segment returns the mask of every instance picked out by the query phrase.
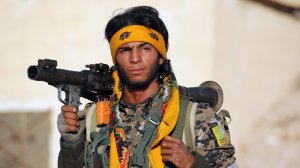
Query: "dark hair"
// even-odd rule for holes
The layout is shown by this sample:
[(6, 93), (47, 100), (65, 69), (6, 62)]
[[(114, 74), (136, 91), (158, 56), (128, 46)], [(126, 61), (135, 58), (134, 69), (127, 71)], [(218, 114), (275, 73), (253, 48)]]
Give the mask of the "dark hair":
[(164, 23), (160, 18), (159, 16), (159, 12), (154, 8), (149, 6), (136, 6), (138, 7), (133, 7), (126, 10), (124, 12), (117, 15), (112, 18), (108, 23), (105, 29), (105, 36), (109, 43), (112, 37), (116, 32), (124, 27), (131, 25), (140, 25), (148, 27), (157, 31), (163, 36), (165, 43), (166, 49), (168, 49), (168, 32), (166, 27)]

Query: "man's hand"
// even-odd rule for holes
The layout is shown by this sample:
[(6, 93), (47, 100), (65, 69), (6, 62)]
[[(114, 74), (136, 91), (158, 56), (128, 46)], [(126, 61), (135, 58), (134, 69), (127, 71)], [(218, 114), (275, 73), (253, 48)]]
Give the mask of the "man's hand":
[(69, 105), (63, 105), (61, 108), (61, 112), (58, 116), (57, 124), (58, 128), (59, 131), (62, 137), (65, 141), (73, 141), (75, 140), (81, 135), (85, 128), (85, 113), (84, 111), (76, 110), (78, 109), (74, 107)]
[(189, 168), (192, 164), (194, 160), (194, 158), (192, 154), (190, 153), (188, 149), (182, 141), (176, 138), (169, 136), (167, 136), (162, 140), (161, 145), (161, 153), (163, 161), (164, 163), (169, 162), (179, 168)]
[(61, 108), (62, 115), (63, 115), (67, 130), (67, 132), (77, 133), (77, 132), (79, 129), (79, 117), (77, 115), (77, 109), (75, 107), (68, 105), (63, 105)]

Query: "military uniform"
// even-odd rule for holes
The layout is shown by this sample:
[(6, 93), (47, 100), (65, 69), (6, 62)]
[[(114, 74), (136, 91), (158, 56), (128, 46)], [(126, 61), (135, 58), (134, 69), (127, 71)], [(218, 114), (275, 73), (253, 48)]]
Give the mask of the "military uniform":
[[(235, 160), (234, 154), (235, 150), (230, 141), (230, 136), (227, 124), (224, 118), (216, 113), (209, 107), (207, 103), (198, 103), (194, 115), (194, 121), (192, 130), (194, 135), (191, 150), (196, 159), (192, 167), (205, 167), (205, 165), (212, 167), (227, 167), (234, 164)], [(128, 104), (120, 100), (120, 116), (125, 133), (126, 133), (128, 149), (131, 157), (133, 156), (135, 149), (140, 142), (145, 132), (145, 125), (149, 122), (147, 118), (152, 108), (155, 108), (157, 101), (162, 95), (162, 89), (160, 89), (149, 98), (138, 104)], [(82, 167), (83, 157), (83, 145), (84, 139), (82, 135), (77, 141), (72, 143), (61, 140), (61, 150), (59, 160), (59, 167)]]

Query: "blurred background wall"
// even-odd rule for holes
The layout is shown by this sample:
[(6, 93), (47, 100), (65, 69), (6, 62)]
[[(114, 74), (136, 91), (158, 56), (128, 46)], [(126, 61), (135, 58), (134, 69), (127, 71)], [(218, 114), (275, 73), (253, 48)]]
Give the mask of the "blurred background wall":
[[(170, 38), (170, 46), (168, 56), (171, 60), (179, 84), (187, 86), (196, 86), (207, 80), (216, 80), (223, 88), (225, 97), (223, 107), (231, 112), (232, 121), (230, 125), (232, 141), (236, 148), (237, 161), (240, 167), (300, 167), (300, 162), (297, 158), (300, 153), (300, 102), (300, 20), (295, 17), (295, 11), (288, 12), (275, 7), (263, 1), (237, 0), (220, 1), (216, 0), (192, 0), (182, 1), (178, 0), (152, 1), (93, 0), (89, 1), (77, 0), (0, 0), (0, 63), (0, 74), (1, 78), (0, 99), (0, 167), (57, 167), (57, 158), (59, 150), (59, 134), (56, 127), (56, 119), (62, 104), (58, 101), (56, 89), (44, 83), (32, 81), (27, 78), (27, 69), (29, 65), (36, 65), (38, 59), (43, 58), (54, 59), (58, 61), (58, 68), (69, 69), (79, 71), (87, 64), (102, 62), (112, 64), (108, 45), (104, 38), (104, 29), (107, 22), (112, 16), (123, 8), (139, 5), (151, 5), (158, 9), (169, 30)], [(273, 1), (294, 9), (300, 8), (300, 2), (296, 0)]]

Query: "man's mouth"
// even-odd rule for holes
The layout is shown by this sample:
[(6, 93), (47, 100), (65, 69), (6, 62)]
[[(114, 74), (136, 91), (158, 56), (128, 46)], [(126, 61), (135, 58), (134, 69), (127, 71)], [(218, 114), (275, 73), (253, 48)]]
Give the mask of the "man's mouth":
[(134, 75), (138, 75), (142, 73), (143, 73), (144, 69), (140, 68), (132, 68), (134, 69), (130, 69), (129, 72)]

